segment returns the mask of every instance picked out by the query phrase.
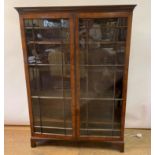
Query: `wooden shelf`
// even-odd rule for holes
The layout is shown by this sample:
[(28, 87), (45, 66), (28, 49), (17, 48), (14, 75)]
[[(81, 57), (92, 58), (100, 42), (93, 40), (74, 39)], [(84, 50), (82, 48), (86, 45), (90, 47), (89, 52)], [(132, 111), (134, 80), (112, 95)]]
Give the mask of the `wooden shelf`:
[[(80, 67), (124, 67), (124, 64), (115, 64), (117, 65), (111, 64), (105, 64), (101, 65), (80, 65)], [(31, 67), (32, 66), (62, 66), (62, 64), (26, 64)], [(63, 66), (68, 66), (69, 68), (70, 64), (63, 64)]]
[(54, 29), (58, 30), (56, 29), (65, 30), (69, 31), (69, 28), (59, 27), (34, 27), (28, 26), (30, 27), (23, 27), (26, 29), (34, 29), (39, 30), (37, 29), (41, 30), (40, 29), (47, 30), (51, 29), (49, 30), (56, 30)]
[(63, 65), (64, 67), (64, 65), (69, 67), (70, 65), (70, 64), (29, 64), (27, 65), (31, 67), (32, 66), (60, 66), (61, 67)]
[(111, 64), (104, 64), (102, 65), (80, 65), (80, 67), (124, 67), (124, 65), (122, 64), (115, 64), (117, 65)]
[[(113, 123), (110, 121), (105, 121), (107, 122), (103, 121), (102, 122), (100, 121), (91, 121), (87, 122), (85, 121), (81, 121), (81, 124), (85, 124), (85, 123), (98, 125), (102, 124), (100, 125), (109, 125), (113, 124), (116, 125), (120, 125), (120, 122), (113, 122)], [(51, 123), (53, 122), (54, 123), (64, 123), (64, 120), (60, 119), (45, 118), (44, 119), (44, 123), (48, 123), (46, 124)], [(65, 120), (66, 123), (72, 123), (72, 120)], [(35, 122), (38, 123), (39, 123), (39, 119)]]
[(51, 129), (64, 130), (72, 130), (72, 128), (67, 128), (69, 127), (64, 128), (62, 127), (58, 127), (46, 126), (33, 126), (36, 128), (42, 128)]
[(61, 40), (49, 40), (47, 41), (28, 41), (27, 44), (33, 44), (46, 45), (52, 44), (53, 45), (59, 45), (64, 44), (68, 44), (70, 43), (65, 43)]
[[(106, 45), (117, 44), (125, 44), (127, 42), (125, 41), (95, 41), (95, 39), (93, 43), (91, 42), (87, 42), (82, 44), (91, 44), (89, 45), (93, 44), (91, 45), (96, 44), (102, 44)], [(81, 44), (81, 43), (80, 42), (80, 44)]]
[(80, 100), (102, 100), (106, 101), (104, 100), (109, 101), (115, 101), (113, 100), (118, 101), (123, 101), (123, 99), (121, 98), (95, 98), (91, 97), (89, 98), (85, 97), (81, 97)]
[(103, 129), (95, 128), (97, 129), (93, 128), (89, 128), (85, 129), (86, 128), (80, 128), (81, 131), (108, 131), (106, 132), (113, 131), (121, 131), (118, 129)]
[(42, 95), (38, 96), (33, 96), (35, 95), (31, 96), (31, 98), (36, 99), (60, 99), (58, 100), (71, 99), (69, 100), (73, 99), (71, 97), (67, 97), (57, 96), (40, 96)]
[[(93, 29), (98, 29), (111, 28), (127, 28), (129, 26), (102, 26), (101, 28), (97, 27)], [(81, 26), (80, 29), (87, 29), (87, 27)]]

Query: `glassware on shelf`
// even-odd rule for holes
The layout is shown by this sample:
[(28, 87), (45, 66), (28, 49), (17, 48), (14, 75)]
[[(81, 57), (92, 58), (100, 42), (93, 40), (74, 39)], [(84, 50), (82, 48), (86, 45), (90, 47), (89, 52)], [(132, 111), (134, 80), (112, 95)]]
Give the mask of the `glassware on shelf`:
[(43, 23), (44, 27), (51, 27), (56, 28), (61, 26), (61, 23), (59, 22), (46, 20), (43, 20)]

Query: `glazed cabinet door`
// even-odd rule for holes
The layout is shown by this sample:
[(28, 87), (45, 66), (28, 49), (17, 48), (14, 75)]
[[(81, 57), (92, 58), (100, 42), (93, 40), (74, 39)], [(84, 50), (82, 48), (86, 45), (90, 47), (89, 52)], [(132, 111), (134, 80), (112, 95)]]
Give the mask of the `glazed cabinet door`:
[(73, 81), (74, 75), (73, 60), (70, 58), (73, 57), (73, 42), (72, 44), (73, 37), (72, 26), (73, 22), (69, 15), (58, 14), (46, 15), (42, 14), (41, 16), (38, 15), (23, 17), (23, 21), (25, 44), (25, 67), (27, 71), (28, 81), (27, 79), (28, 84), (27, 87), (28, 87), (30, 111), (32, 125), (33, 134), (41, 134), (61, 136), (65, 136), (74, 137), (74, 117), (72, 117), (74, 114), (73, 105), (74, 107), (74, 90)]
[(94, 137), (99, 138), (120, 138), (121, 134), (122, 117), (123, 109), (123, 85), (126, 47), (127, 35), (128, 24), (128, 20), (127, 16), (117, 16), (117, 12), (114, 17), (103, 16), (105, 14), (93, 14), (86, 14), (88, 15), (83, 14), (79, 15), (76, 21), (78, 31), (76, 33), (77, 37), (76, 46), (77, 51), (76, 52), (77, 64), (76, 68), (77, 80), (77, 109), (79, 113), (77, 120), (78, 124), (78, 135), (81, 139), (84, 138), (90, 138)]

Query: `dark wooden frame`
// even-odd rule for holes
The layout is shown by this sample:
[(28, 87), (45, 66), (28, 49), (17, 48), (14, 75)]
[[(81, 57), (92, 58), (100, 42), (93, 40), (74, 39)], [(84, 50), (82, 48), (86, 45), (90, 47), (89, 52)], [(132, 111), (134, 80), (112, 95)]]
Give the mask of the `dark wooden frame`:
[[(133, 10), (136, 5), (115, 5), (113, 6), (87, 6), (61, 7), (26, 7), (24, 8), (18, 7), (15, 9), (19, 12), (20, 18), (20, 22), (22, 42), (24, 61), (25, 74), (27, 90), (30, 121), (31, 127), (31, 145), (32, 147), (36, 146), (36, 141), (44, 139), (50, 140), (53, 139), (67, 140), (76, 141), (85, 141), (89, 140), (90, 141), (109, 142), (114, 143), (120, 146), (120, 151), (124, 153), (124, 133), (126, 104), (127, 90), (128, 68), (129, 63), (130, 43), (131, 36), (132, 14)], [(79, 78), (80, 78), (79, 71), (79, 59), (78, 34), (78, 22), (79, 18), (108, 18), (110, 17), (127, 17), (128, 19), (127, 41), (126, 42), (125, 66), (125, 70), (123, 80), (123, 104), (122, 111), (121, 130), (121, 134), (120, 138), (115, 138), (87, 137), (89, 136), (80, 137), (80, 118), (79, 95), (80, 91)], [(27, 18), (66, 18), (70, 19), (70, 48), (71, 56), (70, 54), (71, 60), (71, 78), (72, 100), (72, 112), (73, 132), (73, 136), (62, 136), (56, 135), (38, 134), (34, 133), (33, 122), (32, 107), (31, 96), (31, 92), (29, 82), (28, 68), (27, 61), (27, 50), (24, 29), (23, 19)], [(75, 58), (77, 63), (75, 67), (74, 63)]]

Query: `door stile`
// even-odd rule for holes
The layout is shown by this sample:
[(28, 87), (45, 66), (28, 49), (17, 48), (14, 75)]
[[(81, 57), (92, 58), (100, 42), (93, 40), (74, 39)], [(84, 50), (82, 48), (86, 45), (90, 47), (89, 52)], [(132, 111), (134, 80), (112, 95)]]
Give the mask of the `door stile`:
[(75, 88), (75, 64), (74, 66), (75, 62), (74, 63), (75, 59), (75, 53), (74, 48), (75, 50), (74, 43), (74, 20), (72, 16), (70, 18), (70, 57), (71, 67), (70, 65), (71, 71), (71, 89), (72, 101), (71, 105), (72, 113), (72, 122), (73, 134), (73, 138), (77, 137), (76, 136), (76, 103)]
[(124, 140), (124, 135), (125, 119), (126, 107), (127, 93), (127, 89), (128, 75), (129, 59), (130, 53), (130, 49), (131, 37), (132, 21), (132, 12), (128, 17), (128, 21), (127, 28), (128, 26), (127, 34), (126, 38), (127, 36), (126, 42), (125, 57), (124, 59), (125, 61), (124, 73), (123, 78), (123, 89), (122, 87), (123, 91), (122, 97), (123, 99), (122, 111), (121, 126), (121, 139)]
[(76, 54), (76, 116), (77, 128), (77, 132), (76, 130), (77, 134), (77, 139), (79, 139), (80, 135), (80, 61), (79, 46), (79, 26), (78, 28), (79, 23), (79, 19), (76, 15), (75, 22), (75, 33), (76, 37), (75, 42), (76, 52), (75, 50)]

